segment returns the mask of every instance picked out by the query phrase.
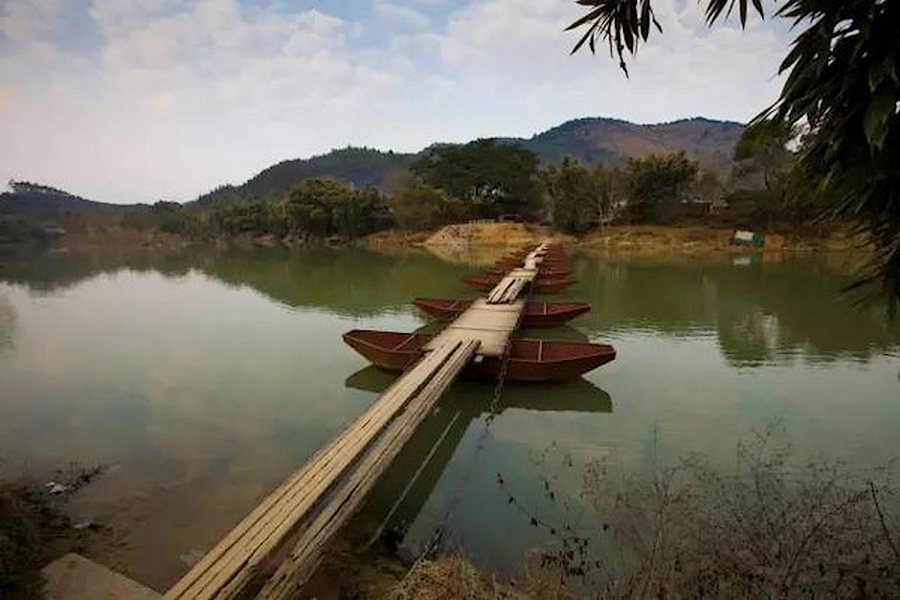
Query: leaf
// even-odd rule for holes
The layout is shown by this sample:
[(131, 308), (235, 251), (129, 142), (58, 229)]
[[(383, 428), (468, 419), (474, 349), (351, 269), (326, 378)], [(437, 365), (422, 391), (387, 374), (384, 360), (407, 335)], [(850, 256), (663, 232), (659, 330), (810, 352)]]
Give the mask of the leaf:
[(594, 52), (592, 35), (593, 33), (593, 27), (588, 29), (588, 30), (575, 46), (572, 50), (570, 54), (575, 54), (584, 44), (591, 37), (591, 51)]
[(646, 41), (648, 37), (651, 23), (651, 19), (650, 0), (643, 0), (641, 11), (640, 28), (641, 26), (641, 37)]
[(603, 8), (596, 8), (566, 27), (564, 31), (569, 31), (577, 28), (589, 22), (597, 20), (603, 13)]
[(765, 16), (761, 0), (753, 0), (753, 4), (755, 9), (761, 18), (764, 18)]
[(888, 132), (887, 123), (894, 110), (895, 102), (889, 91), (884, 91), (876, 95), (866, 110), (863, 121), (864, 131), (870, 148), (882, 149)]

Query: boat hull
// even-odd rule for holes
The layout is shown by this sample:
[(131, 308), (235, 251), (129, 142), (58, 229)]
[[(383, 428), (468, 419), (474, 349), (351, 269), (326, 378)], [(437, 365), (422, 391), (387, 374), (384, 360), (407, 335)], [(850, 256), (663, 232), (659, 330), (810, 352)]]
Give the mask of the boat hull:
[[(572, 285), (576, 280), (570, 277), (562, 278), (542, 278), (539, 276), (532, 284), (532, 291), (536, 293), (557, 293), (562, 291)], [(499, 283), (500, 278), (492, 276), (471, 276), (461, 278), (465, 284), (477, 290), (484, 291), (490, 291)]]
[[(542, 302), (526, 302), (523, 312), (521, 326), (526, 327), (550, 327), (562, 325), (574, 318), (591, 310), (590, 304), (578, 302), (548, 303)], [(472, 300), (464, 300), (429, 298), (416, 298), (413, 303), (421, 310), (436, 319), (443, 321), (451, 321), (471, 305)]]
[[(615, 359), (616, 353), (612, 346), (596, 344), (544, 341), (540, 340), (513, 340), (505, 377), (506, 380), (536, 382), (574, 379), (587, 372)], [(422, 348), (432, 336), (425, 334), (411, 334), (365, 330), (353, 330), (344, 334), (343, 340), (374, 365), (389, 371), (403, 371), (417, 361), (422, 355)], [(462, 372), (462, 378), (480, 380), (497, 380), (502, 368), (502, 359), (494, 357), (484, 357), (481, 361), (471, 361)]]

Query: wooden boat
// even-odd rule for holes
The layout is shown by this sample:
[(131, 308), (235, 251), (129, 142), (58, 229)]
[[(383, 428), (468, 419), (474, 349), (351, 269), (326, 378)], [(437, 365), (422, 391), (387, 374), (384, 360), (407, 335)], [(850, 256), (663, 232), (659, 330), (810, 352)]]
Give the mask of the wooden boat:
[[(564, 260), (543, 260), (538, 266), (539, 270), (543, 271), (552, 270), (563, 270), (568, 269), (568, 261)], [(505, 259), (497, 262), (492, 268), (497, 269), (509, 270), (509, 269), (521, 267), (524, 263), (524, 259)]]
[[(566, 268), (557, 268), (557, 267), (545, 269), (541, 267), (538, 268), (539, 276), (554, 278), (571, 276), (571, 271)], [(502, 267), (498, 267), (484, 270), (482, 273), (489, 275), (496, 275), (501, 276), (506, 274), (510, 270), (515, 267), (506, 268)]]
[[(559, 381), (573, 379), (616, 358), (616, 352), (612, 346), (600, 344), (561, 342), (519, 339), (512, 341), (506, 375), (506, 381)], [(432, 337), (427, 334), (378, 331), (370, 330), (351, 330), (343, 335), (344, 341), (368, 360), (380, 368), (392, 371), (403, 371), (421, 357), (423, 347)], [(495, 380), (499, 375), (502, 362), (499, 357), (484, 357), (481, 361), (471, 361), (462, 372), (462, 377), (483, 380)]]
[[(570, 277), (558, 278), (543, 278), (539, 276), (532, 284), (532, 290), (536, 293), (557, 293), (572, 285), (576, 280)], [(475, 275), (475, 276), (462, 277), (462, 281), (471, 287), (478, 290), (488, 291), (494, 288), (502, 278), (488, 275)]]
[[(559, 326), (580, 315), (589, 312), (591, 308), (589, 303), (574, 302), (548, 303), (544, 302), (526, 302), (522, 316), (522, 327), (540, 327)], [(441, 321), (451, 321), (472, 304), (472, 299), (455, 299), (423, 298), (419, 297), (414, 299), (414, 304), (424, 312)]]

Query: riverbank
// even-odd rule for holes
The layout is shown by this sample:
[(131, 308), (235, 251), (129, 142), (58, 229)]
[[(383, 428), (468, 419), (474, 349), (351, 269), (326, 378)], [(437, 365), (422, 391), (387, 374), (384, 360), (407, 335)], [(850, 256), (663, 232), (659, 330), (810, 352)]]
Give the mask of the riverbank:
[(410, 233), (392, 230), (367, 236), (363, 241), (366, 246), (375, 249), (406, 247), (426, 248), (440, 255), (481, 248), (501, 249), (534, 243), (550, 238), (581, 249), (645, 253), (775, 252), (856, 251), (863, 249), (861, 240), (840, 230), (824, 231), (802, 230), (764, 234), (763, 246), (736, 246), (729, 243), (734, 230), (717, 228), (706, 225), (625, 225), (604, 227), (577, 236), (563, 234), (549, 227), (512, 223), (463, 223), (446, 226), (434, 231)]

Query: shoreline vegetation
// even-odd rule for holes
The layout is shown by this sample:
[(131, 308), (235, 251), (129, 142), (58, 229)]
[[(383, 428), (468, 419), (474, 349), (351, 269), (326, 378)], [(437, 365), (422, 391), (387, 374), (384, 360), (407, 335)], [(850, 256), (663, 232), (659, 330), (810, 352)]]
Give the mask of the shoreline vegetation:
[[(452, 533), (428, 553), (401, 555), (386, 544), (366, 545), (372, 525), (354, 521), (328, 552), (305, 593), (320, 599), (363, 598), (374, 600), (500, 600), (600, 598), (607, 600), (659, 597), (834, 597), (887, 598), (900, 596), (900, 490), (896, 485), (896, 465), (853, 470), (835, 459), (797, 457), (777, 419), (738, 440), (732, 460), (722, 463), (700, 455), (666, 457), (660, 450), (659, 431), (655, 433), (647, 471), (628, 471), (604, 458), (575, 462), (565, 449), (552, 444), (541, 453), (534, 476), (540, 479), (547, 501), (557, 509), (535, 513), (515, 495), (518, 481), (498, 472), (496, 493), (514, 503), (524, 519), (546, 539), (526, 552), (518, 576), (501, 578), (477, 567), (452, 541)], [(70, 467), (44, 486), (25, 478), (0, 481), (0, 594), (5, 598), (31, 600), (43, 597), (41, 568), (66, 552), (103, 555), (104, 544), (114, 544), (115, 532), (94, 524), (73, 524), (65, 514), (66, 502), (102, 471)]]
[(580, 234), (563, 234), (549, 227), (512, 223), (477, 222), (452, 224), (425, 231), (409, 231), (393, 228), (373, 233), (353, 241), (342, 238), (300, 240), (292, 238), (279, 239), (270, 234), (255, 236), (249, 234), (211, 240), (196, 240), (182, 234), (157, 231), (139, 231), (115, 228), (65, 235), (46, 247), (50, 251), (85, 253), (106, 251), (128, 253), (167, 253), (189, 248), (237, 248), (306, 246), (357, 247), (389, 253), (407, 250), (426, 250), (453, 263), (463, 255), (478, 263), (479, 256), (490, 262), (504, 252), (549, 238), (565, 243), (573, 251), (644, 255), (749, 254), (769, 255), (818, 252), (843, 253), (863, 256), (870, 252), (863, 239), (838, 229), (814, 230), (807, 229), (787, 230), (764, 234), (764, 244), (758, 247), (730, 244), (734, 229), (717, 227), (701, 223), (672, 225), (612, 225)]

